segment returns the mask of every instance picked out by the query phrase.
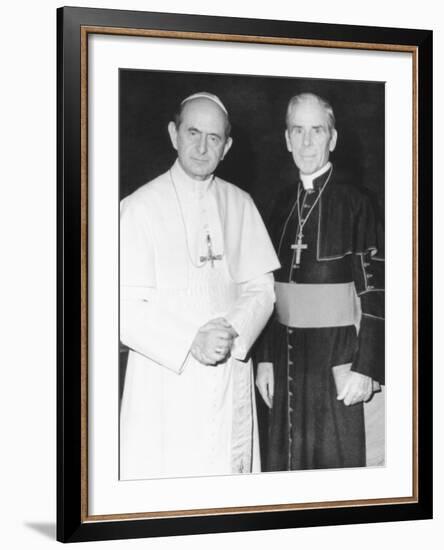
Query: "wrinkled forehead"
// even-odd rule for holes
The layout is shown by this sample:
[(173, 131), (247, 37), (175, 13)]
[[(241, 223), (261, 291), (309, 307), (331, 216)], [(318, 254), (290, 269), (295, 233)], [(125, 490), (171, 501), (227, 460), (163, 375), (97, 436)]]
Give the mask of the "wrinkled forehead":
[(326, 110), (322, 104), (315, 100), (303, 100), (298, 102), (291, 107), (288, 118), (289, 126), (322, 126), (329, 127), (329, 117)]
[(187, 101), (183, 106), (181, 116), (181, 121), (183, 124), (195, 126), (202, 125), (209, 127), (219, 128), (225, 130), (228, 120), (227, 116), (223, 110), (214, 102), (205, 98), (198, 98)]

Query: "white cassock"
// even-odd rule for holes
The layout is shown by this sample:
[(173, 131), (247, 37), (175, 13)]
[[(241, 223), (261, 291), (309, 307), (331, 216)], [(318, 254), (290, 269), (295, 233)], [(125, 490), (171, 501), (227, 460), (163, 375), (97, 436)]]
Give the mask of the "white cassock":
[[(235, 186), (218, 178), (211, 178), (203, 183), (187, 177), (177, 160), (171, 170), (140, 188), (121, 202), (121, 339), (130, 349), (121, 408), (120, 441), (120, 479), (142, 479), (160, 477), (225, 474), (260, 471), (259, 449), (251, 362), (248, 352), (265, 325), (273, 309), (274, 296), (272, 271), (280, 266), (261, 218), (250, 196)], [(229, 359), (218, 366), (203, 366), (190, 353), (190, 348), (199, 328), (216, 317), (225, 317), (238, 334)], [(204, 261), (200, 259), (209, 255), (207, 235), (211, 236), (212, 255), (222, 255), (220, 260)]]

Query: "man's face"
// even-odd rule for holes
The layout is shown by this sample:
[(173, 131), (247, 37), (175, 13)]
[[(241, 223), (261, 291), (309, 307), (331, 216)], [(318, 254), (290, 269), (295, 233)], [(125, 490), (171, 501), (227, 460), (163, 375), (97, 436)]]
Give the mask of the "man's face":
[(312, 174), (324, 166), (328, 161), (330, 152), (335, 149), (337, 138), (337, 133), (335, 129), (330, 131), (328, 125), (328, 116), (324, 108), (316, 101), (311, 101), (307, 100), (299, 103), (294, 106), (289, 116), (288, 125), (285, 135), (288, 150), (292, 153), (294, 161), (302, 174)]
[(231, 138), (226, 138), (225, 132), (226, 124), (226, 116), (219, 106), (212, 101), (204, 98), (187, 101), (183, 109), (179, 127), (173, 122), (169, 123), (168, 129), (173, 147), (177, 150), (179, 161), (183, 169), (191, 178), (202, 181), (209, 177), (215, 170), (230, 148), (232, 143)]

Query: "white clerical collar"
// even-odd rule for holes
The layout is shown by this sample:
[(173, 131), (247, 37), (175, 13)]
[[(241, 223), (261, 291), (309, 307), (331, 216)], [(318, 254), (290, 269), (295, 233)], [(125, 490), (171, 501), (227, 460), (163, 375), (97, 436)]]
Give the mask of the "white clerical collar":
[(304, 190), (313, 190), (314, 186), (313, 181), (319, 177), (329, 170), (331, 166), (331, 162), (327, 162), (324, 166), (315, 172), (311, 174), (304, 174), (300, 173), (300, 178), (303, 184)]
[(194, 192), (206, 192), (212, 184), (214, 177), (212, 173), (207, 179), (203, 180), (197, 180), (191, 177), (185, 172), (177, 158), (171, 169), (175, 183), (190, 190)]

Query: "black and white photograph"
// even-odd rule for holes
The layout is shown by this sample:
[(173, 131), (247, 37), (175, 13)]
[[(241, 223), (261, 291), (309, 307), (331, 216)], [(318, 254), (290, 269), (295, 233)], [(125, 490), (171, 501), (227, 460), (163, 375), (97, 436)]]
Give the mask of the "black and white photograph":
[(68, 323), (60, 334), (58, 399), (58, 539), (64, 541), (165, 536), (424, 519), (431, 517), (431, 394), (429, 308), (430, 244), (427, 221), (431, 202), (427, 153), (432, 138), (427, 106), (431, 91), (431, 32), (424, 30), (331, 25), (124, 11), (65, 8), (58, 11), (59, 95), (59, 215), (60, 317)]
[(84, 0), (71, 4), (26, 1), (5, 3), (2, 13), (2, 274), (2, 547), (8, 550), (50, 550), (59, 544), (82, 543), (81, 550), (181, 550), (399, 548), (403, 550), (435, 549), (444, 538), (443, 414), (444, 359), (443, 240), (444, 121), (444, 22), (438, 2), (354, 2), (339, 0), (253, 2), (193, 0)]
[(120, 323), (119, 408), (119, 480), (135, 480), (307, 470), (384, 467), (386, 458), (385, 423), (385, 230), (385, 82), (140, 70), (119, 68)]

